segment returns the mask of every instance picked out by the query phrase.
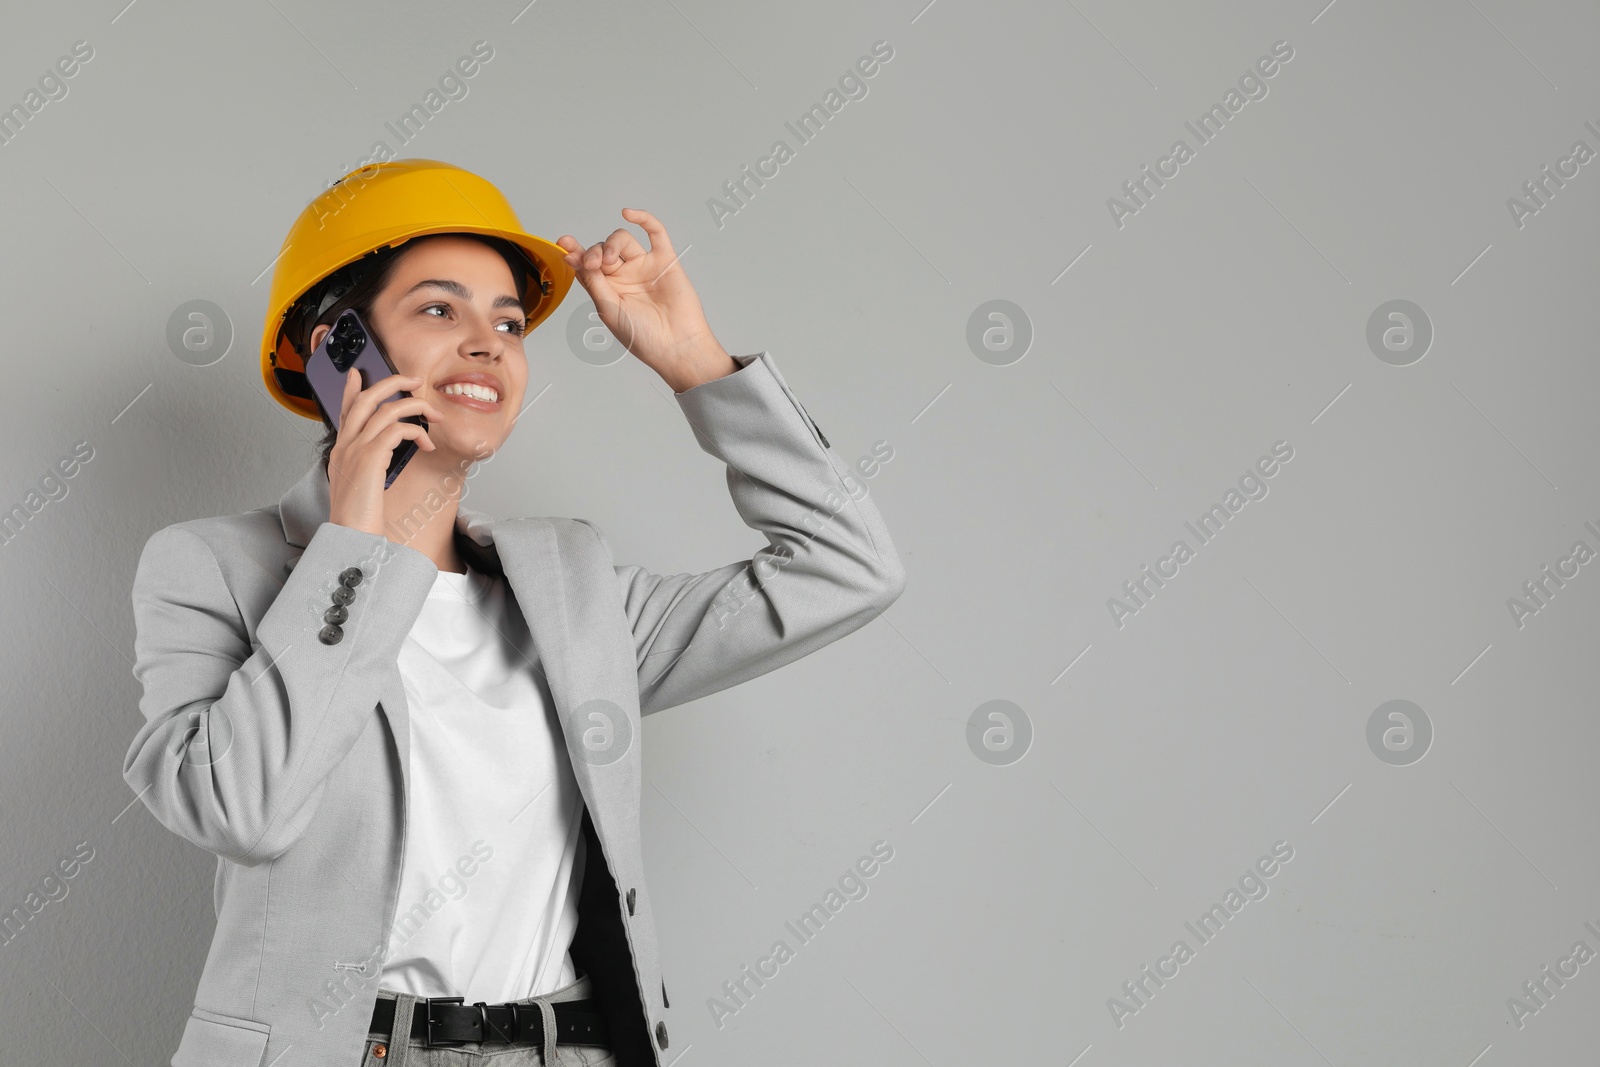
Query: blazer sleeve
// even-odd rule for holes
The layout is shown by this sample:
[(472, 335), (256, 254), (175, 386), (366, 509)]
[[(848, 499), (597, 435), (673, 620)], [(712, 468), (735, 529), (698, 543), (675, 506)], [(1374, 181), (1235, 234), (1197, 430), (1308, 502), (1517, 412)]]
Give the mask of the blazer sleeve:
[[(897, 599), (906, 584), (904, 570), (883, 521), (862, 480), (852, 476), (783, 379), (769, 353), (733, 357), (741, 369), (674, 395), (704, 451), (725, 463), (727, 485), (739, 517), (768, 542), (752, 556), (703, 573), (654, 574), (636, 565), (614, 566), (636, 653), (642, 715), (662, 710), (723, 690), (792, 662), (864, 626)], [(586, 522), (604, 545), (601, 531)]]
[[(316, 812), (331, 770), (344, 758), (371, 720), (385, 669), (391, 667), (434, 582), (437, 568), (427, 556), (377, 535), (325, 521), (318, 528), (277, 596), (258, 622), (253, 643), (208, 541), (182, 523), (152, 534), (141, 553), (131, 593), (136, 627), (134, 676), (144, 687), (139, 707), (145, 719), (126, 754), (122, 775), (160, 823), (187, 840), (236, 863), (253, 865), (274, 859), (292, 846)], [(363, 569), (338, 642), (326, 644), (318, 637), (341, 575), (352, 566)]]

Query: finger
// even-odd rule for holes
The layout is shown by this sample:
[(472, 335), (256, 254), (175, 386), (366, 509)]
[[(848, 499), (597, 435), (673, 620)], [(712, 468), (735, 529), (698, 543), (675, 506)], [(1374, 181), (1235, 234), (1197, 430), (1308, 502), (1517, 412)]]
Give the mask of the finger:
[(583, 259), (587, 251), (586, 247), (571, 235), (567, 234), (557, 239), (556, 244), (564, 250), (563, 260), (570, 267), (577, 269), (582, 269)]
[(582, 271), (578, 276), (580, 283), (586, 291), (597, 309), (618, 305), (618, 298), (614, 289), (602, 270)]
[(624, 254), (628, 253), (625, 259), (632, 259), (645, 254), (645, 250), (627, 232), (618, 230), (593, 246), (591, 252), (598, 253), (600, 260), (598, 269), (613, 270), (624, 261)]
[(343, 387), (343, 392), (341, 400), (340, 426), (347, 425), (349, 412), (354, 399), (359, 390), (351, 388), (357, 375), (351, 372), (346, 372)]
[(566, 253), (563, 257), (568, 266), (577, 267), (585, 248), (576, 238), (569, 234), (565, 234), (558, 238), (555, 243)]
[[(371, 422), (374, 413), (382, 402), (397, 392), (417, 388), (422, 379), (410, 376), (394, 374), (379, 380), (361, 391), (351, 400), (345, 417), (350, 421), (341, 425), (341, 433), (347, 428), (353, 433), (357, 433)], [(347, 378), (355, 378), (359, 372), (353, 369), (347, 373)]]
[(436, 448), (424, 428), (413, 423), (393, 423), (372, 436), (372, 443), (383, 446), (386, 451), (391, 452), (407, 439), (415, 439), (430, 452)]
[[(613, 304), (617, 301), (615, 292), (611, 286), (602, 267), (602, 254), (599, 244), (585, 251), (583, 260), (575, 266), (576, 279), (589, 295), (597, 308)], [(590, 261), (594, 263), (592, 267), (587, 265)]]
[(618, 228), (603, 242), (607, 253), (607, 260), (615, 259), (618, 263), (627, 262), (647, 254), (647, 250), (642, 246), (632, 232), (624, 228)]
[(413, 394), (409, 396), (383, 400), (373, 413), (370, 424), (377, 424), (389, 421), (396, 421), (417, 415), (435, 419), (443, 419), (444, 412), (424, 397)]
[(362, 402), (365, 388), (363, 384), (360, 371), (353, 367), (345, 372), (340, 425), (340, 434), (348, 433), (353, 437), (367, 416), (363, 413)]
[(371, 419), (367, 421), (357, 439), (367, 441), (379, 439), (382, 435), (395, 427), (404, 426), (416, 429), (425, 429), (417, 424), (404, 420), (419, 414), (427, 416), (431, 411), (416, 408), (417, 398), (392, 402), (381, 406)]
[(420, 415), (430, 419), (438, 420), (444, 417), (443, 411), (423, 397), (413, 395), (409, 397), (388, 401), (380, 405), (374, 413), (369, 425), (377, 425), (390, 421), (398, 421), (416, 415)]
[(586, 248), (580, 247), (576, 252), (569, 255), (568, 262), (574, 269), (580, 282), (588, 286), (594, 275), (600, 273), (603, 260), (603, 247), (598, 243)]
[(632, 208), (625, 208), (622, 212), (624, 218), (642, 228), (650, 240), (650, 252), (662, 252), (669, 260), (674, 254), (673, 247), (664, 225), (651, 213), (642, 209)]

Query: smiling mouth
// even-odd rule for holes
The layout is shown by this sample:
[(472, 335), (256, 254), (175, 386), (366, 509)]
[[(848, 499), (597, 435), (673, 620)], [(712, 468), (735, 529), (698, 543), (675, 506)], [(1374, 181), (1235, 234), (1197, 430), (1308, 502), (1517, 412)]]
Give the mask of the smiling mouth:
[(499, 406), (500, 397), (493, 389), (473, 384), (452, 383), (443, 387), (437, 387), (436, 391), (441, 395), (457, 403), (480, 410), (494, 410)]

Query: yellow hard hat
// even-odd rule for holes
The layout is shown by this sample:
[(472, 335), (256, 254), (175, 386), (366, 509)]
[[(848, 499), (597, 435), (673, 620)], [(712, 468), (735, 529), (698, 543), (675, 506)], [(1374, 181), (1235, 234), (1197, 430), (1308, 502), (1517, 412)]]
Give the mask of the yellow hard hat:
[(426, 234), (461, 232), (503, 238), (524, 251), (530, 260), (528, 292), (521, 294), (530, 332), (559, 306), (574, 280), (574, 270), (562, 259), (567, 253), (553, 242), (524, 232), (507, 199), (491, 182), (458, 167), (430, 159), (401, 159), (364, 165), (344, 176), (307, 205), (288, 232), (275, 265), (262, 342), (261, 370), (268, 394), (290, 410), (313, 420), (322, 421), (304, 374), (305, 353), (298, 352), (285, 333), (286, 319), (303, 297), (334, 272), (374, 252)]

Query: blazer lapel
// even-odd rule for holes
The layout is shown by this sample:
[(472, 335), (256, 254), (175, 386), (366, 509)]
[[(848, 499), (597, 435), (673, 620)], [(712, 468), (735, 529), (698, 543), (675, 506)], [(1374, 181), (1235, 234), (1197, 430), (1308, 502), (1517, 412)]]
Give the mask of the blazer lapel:
[[(572, 772), (602, 843), (638, 840), (638, 804), (642, 770), (641, 729), (635, 646), (621, 603), (610, 555), (587, 526), (571, 518), (534, 517), (495, 519), (463, 507), (458, 509), (458, 544), (476, 566), (503, 574), (525, 619), (560, 722)], [(588, 743), (603, 738), (604, 746)]]
[(570, 522), (542, 517), (496, 519), (458, 505), (458, 546), (476, 568), (504, 577), (529, 628), (540, 671), (544, 674), (562, 729), (575, 779), (591, 812), (596, 806), (590, 762), (583, 758), (582, 736), (573, 737), (570, 720), (572, 694), (591, 691), (587, 675), (575, 678), (572, 651), (574, 632), (566, 609), (569, 588), (577, 587), (579, 575), (572, 571), (573, 561), (564, 558), (558, 547), (557, 522)]
[[(573, 673), (585, 665), (573, 663), (572, 644), (575, 636), (566, 607), (569, 588), (574, 587), (577, 578), (559, 550), (556, 521), (546, 518), (518, 518), (484, 522), (484, 533), (491, 533), (502, 550), (497, 554), (504, 567), (504, 574), (530, 631), (561, 727), (574, 777), (591, 812), (598, 806), (593, 784), (591, 760), (584, 758), (582, 724), (572, 722), (573, 696), (592, 691), (586, 676)], [(473, 514), (469, 528), (481, 518)]]

